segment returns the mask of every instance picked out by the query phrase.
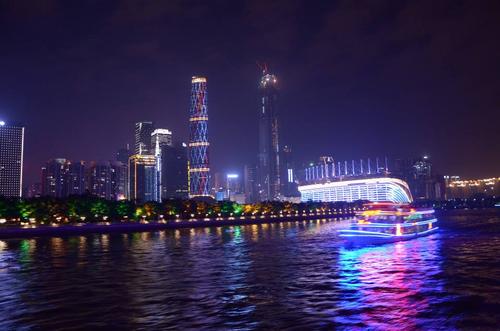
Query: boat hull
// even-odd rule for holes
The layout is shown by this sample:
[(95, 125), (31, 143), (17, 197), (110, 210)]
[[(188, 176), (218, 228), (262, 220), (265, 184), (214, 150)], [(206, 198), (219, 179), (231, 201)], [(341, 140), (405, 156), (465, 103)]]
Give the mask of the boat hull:
[(426, 231), (411, 234), (403, 235), (394, 235), (378, 233), (348, 229), (339, 231), (339, 236), (344, 240), (346, 245), (356, 246), (371, 245), (384, 244), (388, 243), (392, 243), (400, 241), (410, 240), (416, 238), (429, 235), (436, 232), (440, 228), (435, 227)]

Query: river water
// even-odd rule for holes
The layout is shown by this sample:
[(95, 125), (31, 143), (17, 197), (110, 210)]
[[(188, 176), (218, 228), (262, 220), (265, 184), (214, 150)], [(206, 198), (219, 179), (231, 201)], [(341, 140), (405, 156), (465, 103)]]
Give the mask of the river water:
[(365, 329), (383, 330), (442, 329), (497, 329), (500, 323), (500, 219), (498, 214), (440, 217), (440, 232), (423, 238), (375, 247), (348, 249), (343, 247), (335, 230), (346, 226), (346, 221), (324, 220), (215, 228), (168, 230), (148, 233), (91, 235), (60, 238), (46, 238), (0, 241), (0, 330), (112, 330), (116, 329), (137, 330), (231, 329), (235, 330), (290, 329), (294, 330)]

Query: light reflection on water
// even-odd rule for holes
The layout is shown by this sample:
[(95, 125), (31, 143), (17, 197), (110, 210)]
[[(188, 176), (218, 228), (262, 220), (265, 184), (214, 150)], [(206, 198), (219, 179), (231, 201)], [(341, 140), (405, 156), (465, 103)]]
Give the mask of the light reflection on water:
[(61, 238), (47, 238), (16, 240), (0, 240), (0, 329), (66, 329), (72, 325), (80, 329), (110, 328), (119, 329), (284, 329), (346, 329), (361, 328), (410, 330), (414, 329), (495, 328), (500, 288), (496, 283), (500, 265), (496, 249), (500, 243), (500, 220), (489, 221), (487, 227), (471, 228), (468, 222), (466, 231), (456, 222), (443, 222), (441, 233), (419, 239), (374, 247), (346, 249), (341, 244), (335, 230), (346, 225), (345, 221), (321, 220), (215, 228), (182, 229), (140, 233), (92, 235)]
[[(442, 292), (444, 279), (433, 279), (433, 276), (441, 273), (441, 267), (438, 248), (439, 236), (435, 235), (408, 242), (399, 242), (394, 244), (355, 249), (340, 248), (339, 262), (340, 268), (339, 272), (341, 288), (346, 292), (340, 305), (349, 313), (348, 318), (352, 324), (358, 323), (387, 329), (387, 325), (392, 325), (398, 328), (407, 330), (423, 327), (424, 320), (420, 320), (417, 314), (430, 311), (429, 301), (423, 293), (430, 291)], [(346, 315), (339, 317), (340, 321), (347, 322)]]

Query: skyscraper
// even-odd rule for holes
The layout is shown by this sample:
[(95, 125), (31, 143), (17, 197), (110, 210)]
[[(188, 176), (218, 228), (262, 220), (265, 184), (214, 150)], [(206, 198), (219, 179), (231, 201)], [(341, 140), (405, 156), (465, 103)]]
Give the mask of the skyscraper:
[(128, 144), (127, 143), (126, 148), (122, 148), (117, 151), (115, 166), (116, 164), (117, 175), (119, 175), (117, 182), (117, 187), (116, 191), (118, 200), (125, 199), (129, 197), (128, 165), (130, 156), (131, 156), (131, 152)]
[(143, 121), (135, 123), (135, 154), (142, 155), (152, 155), (154, 151), (153, 150), (151, 144), (151, 136), (154, 129), (153, 123), (149, 121)]
[(162, 147), (167, 145), (171, 146), (172, 144), (172, 133), (170, 130), (166, 129), (155, 129), (151, 134), (151, 144), (152, 150), (155, 152), (150, 153), (156, 155), (160, 153)]
[(108, 200), (112, 199), (112, 191), (111, 168), (109, 163), (93, 163), (90, 168), (89, 177), (90, 190), (91, 194)]
[(20, 197), (22, 194), (23, 170), (24, 138), (24, 126), (6, 124), (4, 121), (0, 121), (0, 196), (11, 197)]
[(127, 198), (128, 194), (127, 177), (128, 179), (128, 164), (119, 161), (115, 161), (110, 163), (111, 185), (111, 199), (116, 200), (123, 200)]
[(79, 161), (77, 162), (67, 162), (66, 164), (67, 168), (65, 184), (66, 186), (66, 191), (64, 195), (81, 195), (85, 193), (85, 184), (86, 186), (85, 179), (85, 161)]
[(162, 199), (173, 198), (188, 198), (188, 165), (187, 154), (188, 156), (187, 145), (184, 143), (174, 143), (176, 144), (163, 146), (161, 154), (162, 174)]
[(155, 199), (157, 201), (161, 201), (164, 195), (163, 180), (165, 173), (163, 169), (162, 155), (162, 151), (163, 147), (172, 145), (172, 132), (167, 129), (155, 129), (151, 135), (151, 146), (154, 152), (156, 159), (156, 186), (157, 184), (156, 193), (157, 195)]
[(68, 169), (67, 164), (67, 160), (63, 158), (56, 158), (48, 161), (44, 167), (42, 167), (42, 195), (47, 196), (59, 198), (65, 197), (67, 194), (67, 173)]
[(252, 203), (256, 201), (256, 197), (257, 195), (256, 191), (257, 187), (256, 182), (256, 167), (254, 166), (245, 165), (244, 170), (244, 183), (245, 197), (246, 203)]
[(194, 76), (192, 79), (192, 84), (190, 106), (190, 119), (189, 117), (190, 127), (189, 154), (189, 168), (188, 172), (189, 178), (189, 197), (210, 197), (210, 178), (209, 155), (208, 128), (207, 95), (207, 81), (205, 77), (200, 77)]
[(281, 192), (283, 196), (288, 197), (300, 197), (300, 193), (298, 190), (298, 185), (296, 179), (295, 169), (292, 157), (292, 150), (290, 146), (284, 146), (282, 150), (281, 159), (281, 181), (282, 187)]
[(414, 199), (441, 199), (444, 194), (444, 182), (441, 176), (436, 176), (433, 171), (431, 160), (427, 155), (419, 158), (407, 159), (400, 159), (396, 160), (393, 175), (404, 180), (408, 183), (413, 195)]
[(125, 164), (128, 164), (128, 160), (132, 153), (131, 152), (129, 146), (129, 144), (127, 144), (125, 148), (119, 148), (116, 154), (116, 160)]
[(259, 88), (261, 93), (261, 108), (259, 112), (259, 190), (260, 201), (279, 199), (281, 186), (280, 173), (280, 160), (279, 133), (277, 111), (277, 103), (278, 97), (277, 80), (276, 76), (268, 73), (266, 68), (261, 79)]

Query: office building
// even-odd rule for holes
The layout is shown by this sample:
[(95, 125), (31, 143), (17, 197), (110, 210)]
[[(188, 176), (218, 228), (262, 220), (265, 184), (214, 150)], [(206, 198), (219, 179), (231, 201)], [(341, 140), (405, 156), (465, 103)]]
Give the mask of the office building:
[(209, 153), (208, 128), (207, 91), (207, 78), (194, 76), (192, 80), (190, 107), (190, 116), (189, 121), (190, 125), (189, 154), (189, 168), (188, 172), (189, 182), (189, 198), (204, 197), (210, 197), (210, 176)]
[(121, 175), (118, 183), (117, 194), (117, 199), (120, 200), (124, 199), (128, 199), (129, 195), (128, 188), (129, 187), (128, 182), (128, 165), (130, 156), (132, 155), (128, 143), (125, 148), (122, 148), (117, 151), (116, 158), (116, 164), (119, 165), (121, 170), (117, 170)]
[(151, 136), (153, 132), (154, 128), (153, 122), (147, 121), (144, 121), (135, 123), (135, 154), (140, 155), (151, 155), (155, 153), (151, 145)]
[(282, 189), (281, 187), (282, 196), (287, 197), (299, 197), (300, 195), (298, 188), (297, 177), (293, 160), (292, 155), (292, 150), (290, 146), (284, 146), (282, 150), (281, 157), (282, 165), (281, 170), (282, 172), (281, 177), (281, 181)]
[(115, 160), (120, 162), (124, 164), (128, 164), (129, 157), (132, 155), (129, 144), (127, 144), (126, 147), (118, 149)]
[(407, 182), (415, 199), (426, 199), (439, 200), (444, 198), (445, 189), (445, 185), (443, 177), (438, 175), (433, 172), (432, 164), (429, 156), (422, 156), (424, 157), (405, 159), (400, 159), (396, 160), (393, 173), (394, 176)]
[(38, 198), (42, 196), (42, 187), (41, 183), (34, 183), (30, 185), (29, 185), (27, 189), (27, 192), (26, 197), (29, 198)]
[(162, 147), (161, 155), (162, 173), (162, 199), (177, 198), (184, 199), (188, 197), (188, 162), (187, 155), (188, 157), (187, 145), (184, 143), (175, 143), (171, 145), (166, 145)]
[(259, 89), (261, 93), (261, 106), (259, 112), (259, 152), (258, 156), (259, 162), (259, 198), (261, 201), (278, 199), (280, 195), (281, 185), (279, 134), (278, 117), (277, 105), (278, 97), (277, 78), (265, 69), (261, 78)]
[(21, 197), (22, 193), (23, 177), (24, 138), (24, 127), (19, 125), (10, 124), (0, 121), (0, 196), (9, 197)]
[(154, 199), (157, 201), (162, 201), (162, 196), (164, 196), (163, 182), (163, 178), (165, 175), (165, 170), (163, 169), (162, 154), (162, 149), (166, 146), (172, 146), (172, 132), (167, 129), (156, 129), (152, 132), (151, 139), (151, 145), (153, 149), (157, 164), (156, 167), (156, 184), (157, 186), (156, 191), (157, 197)]
[(67, 164), (67, 160), (63, 158), (55, 158), (57, 159), (52, 159), (46, 162), (45, 166), (42, 167), (42, 178), (41, 182), (42, 186), (42, 195), (52, 197), (58, 198), (62, 198), (67, 196), (67, 187), (66, 183), (67, 179), (67, 173), (68, 169)]
[(128, 164), (125, 164), (119, 161), (115, 161), (110, 163), (111, 188), (111, 200), (123, 200), (127, 199), (128, 195)]
[(129, 159), (128, 171), (129, 185), (129, 199), (142, 202), (153, 201), (157, 198), (156, 167), (156, 157), (153, 155), (140, 155), (136, 154), (131, 156)]
[(244, 169), (244, 173), (243, 175), (245, 199), (246, 203), (253, 203), (257, 201), (258, 197), (257, 170), (255, 166), (245, 165)]
[(152, 132), (151, 137), (151, 145), (154, 151), (152, 154), (156, 155), (160, 153), (163, 146), (171, 146), (172, 144), (172, 133), (170, 130), (166, 129), (156, 129)]
[(90, 193), (95, 196), (105, 199), (112, 200), (112, 192), (111, 169), (109, 163), (92, 163), (90, 167), (89, 177), (89, 181)]
[(65, 191), (63, 192), (63, 196), (76, 195), (81, 195), (85, 194), (86, 190), (86, 171), (85, 162), (83, 161), (72, 162), (66, 161), (65, 165), (66, 169), (64, 172), (65, 179), (64, 177), (63, 179), (65, 186)]

